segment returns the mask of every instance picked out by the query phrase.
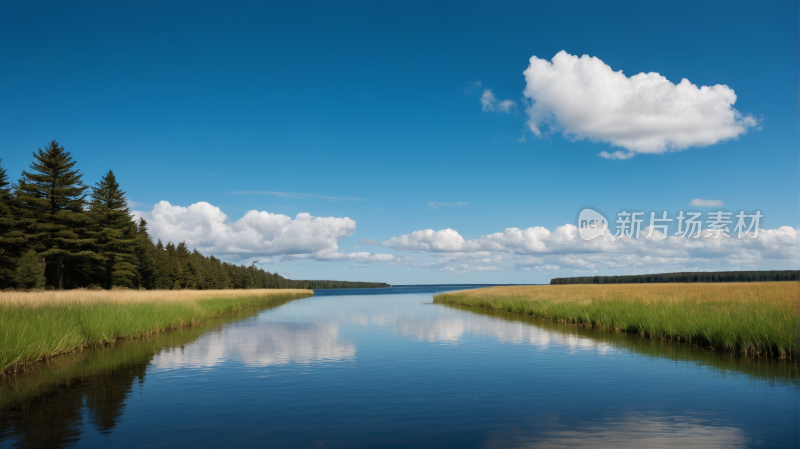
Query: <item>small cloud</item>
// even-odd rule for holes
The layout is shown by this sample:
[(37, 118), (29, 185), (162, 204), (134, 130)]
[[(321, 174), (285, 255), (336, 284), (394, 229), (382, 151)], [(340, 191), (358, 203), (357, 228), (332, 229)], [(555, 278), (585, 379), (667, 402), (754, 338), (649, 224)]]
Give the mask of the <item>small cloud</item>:
[(525, 135), (523, 133), (520, 138), (515, 141), (518, 143), (526, 143), (527, 141), (527, 139)]
[(561, 268), (560, 266), (554, 265), (541, 265), (543, 266), (539, 266), (527, 267), (521, 268), (521, 271), (535, 271), (539, 272), (546, 271), (551, 271), (560, 270)]
[(367, 265), (352, 265), (348, 268), (353, 269), (363, 269), (368, 268), (371, 266)]
[(724, 202), (720, 200), (711, 200), (697, 199), (693, 199), (690, 203), (691, 206), (698, 207), (721, 207), (726, 206)]
[[(499, 267), (491, 266), (480, 266), (468, 264), (456, 264), (454, 269), (460, 271), (484, 271), (482, 272), (491, 271), (500, 271)], [(445, 267), (445, 269), (452, 268), (450, 267)]]
[(294, 277), (294, 276), (293, 272), (289, 271), (283, 271), (285, 272), (281, 272), (278, 274), (285, 278), (290, 279)]
[(379, 262), (391, 262), (396, 260), (395, 256), (390, 254), (384, 253), (357, 252), (351, 253), (326, 252), (320, 252), (313, 257), (317, 261), (330, 261), (351, 260), (362, 263)]
[(609, 153), (603, 150), (599, 155), (599, 156), (606, 159), (611, 159), (624, 160), (632, 158), (636, 153), (628, 152), (616, 151), (612, 153)]
[(353, 245), (343, 249), (350, 250), (355, 250), (362, 246), (364, 246), (377, 245), (378, 243), (376, 240), (372, 239), (361, 239)]
[(469, 205), (469, 203), (467, 202), (447, 203), (437, 202), (428, 202), (427, 205), (432, 208), (446, 207), (453, 206), (462, 206)]
[(499, 102), (493, 93), (490, 89), (485, 89), (480, 99), (482, 106), (483, 112), (499, 112), (510, 113), (514, 111), (517, 105), (514, 101), (507, 99)]
[[(413, 260), (413, 256), (405, 256), (401, 257), (396, 257), (394, 261), (390, 262), (390, 264), (395, 265), (403, 265), (407, 264)], [(413, 264), (416, 265), (426, 265), (424, 264)]]
[(470, 94), (474, 89), (478, 88), (482, 85), (482, 81), (480, 80), (476, 80), (478, 81), (467, 82), (464, 87), (464, 90), (466, 94)]

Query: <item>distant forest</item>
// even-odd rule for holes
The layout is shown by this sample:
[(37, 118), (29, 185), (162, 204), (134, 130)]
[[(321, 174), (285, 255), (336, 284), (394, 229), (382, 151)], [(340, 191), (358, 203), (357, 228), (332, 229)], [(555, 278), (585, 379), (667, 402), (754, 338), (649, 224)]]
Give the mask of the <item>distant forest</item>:
[(600, 276), (557, 278), (551, 280), (550, 285), (567, 284), (612, 284), (635, 283), (706, 283), (729, 282), (757, 282), (780, 281), (800, 281), (800, 271), (796, 270), (790, 271), (734, 271), (712, 272), (686, 272), (639, 275), (611, 276)]
[(270, 273), (254, 266), (234, 265), (189, 249), (185, 242), (163, 244), (160, 240), (153, 242), (144, 219), (135, 222), (127, 205), (126, 193), (121, 188), (111, 170), (93, 186), (85, 185), (70, 152), (53, 140), (45, 148), (33, 153), (33, 161), (15, 185), (11, 184), (0, 158), (0, 289), (55, 289), (124, 287), (138, 289), (239, 289), (262, 288), (304, 288), (313, 289), (390, 287), (384, 283), (289, 280), (276, 273)]

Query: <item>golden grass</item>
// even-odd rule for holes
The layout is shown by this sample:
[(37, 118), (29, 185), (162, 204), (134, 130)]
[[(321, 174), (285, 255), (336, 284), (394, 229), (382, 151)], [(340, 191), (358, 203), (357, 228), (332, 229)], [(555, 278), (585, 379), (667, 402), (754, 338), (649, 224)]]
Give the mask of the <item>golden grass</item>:
[(795, 344), (795, 330), (800, 284), (796, 282), (764, 282), (758, 283), (617, 284), (593, 285), (589, 284), (493, 287), (442, 294), (434, 296), (434, 302), (475, 306), (557, 320), (573, 324), (583, 324), (635, 333), (652, 338), (684, 341), (747, 354), (791, 357)]
[(462, 291), (452, 293), (470, 297), (479, 298), (514, 297), (527, 300), (546, 300), (557, 302), (584, 303), (588, 304), (614, 300), (635, 299), (646, 304), (692, 302), (708, 304), (712, 303), (737, 304), (780, 306), (788, 312), (792, 311), (800, 297), (800, 282), (770, 282), (754, 283), (674, 283), (652, 284), (580, 284), (558, 285), (512, 286), (501, 286)]
[(121, 339), (135, 338), (161, 331), (198, 324), (211, 317), (243, 309), (255, 309), (313, 295), (313, 290), (289, 289), (255, 289), (251, 290), (219, 290), (145, 291), (123, 290), (102, 291), (88, 290), (53, 291), (16, 293), (12, 292), (0, 293), (0, 373), (60, 354), (88, 347), (109, 344)]
[(47, 305), (70, 304), (85, 304), (99, 302), (111, 304), (128, 304), (155, 301), (162, 302), (193, 301), (201, 299), (220, 298), (237, 298), (259, 296), (294, 294), (312, 294), (313, 290), (297, 289), (242, 289), (220, 290), (101, 290), (73, 289), (75, 290), (20, 292), (0, 292), (0, 306), (29, 307), (34, 308)]

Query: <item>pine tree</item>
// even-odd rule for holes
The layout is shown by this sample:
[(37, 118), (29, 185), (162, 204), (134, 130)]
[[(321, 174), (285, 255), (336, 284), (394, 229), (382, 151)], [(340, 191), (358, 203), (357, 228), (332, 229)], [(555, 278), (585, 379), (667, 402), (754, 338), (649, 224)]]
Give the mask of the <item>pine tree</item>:
[(31, 249), (24, 253), (20, 259), (16, 272), (16, 281), (19, 288), (24, 289), (39, 289), (44, 287), (45, 283), (45, 264), (42, 260), (41, 256), (37, 255), (36, 251)]
[(188, 246), (184, 240), (176, 246), (176, 258), (180, 267), (178, 279), (183, 288), (196, 288), (195, 277), (196, 269), (191, 262)]
[(19, 190), (28, 208), (38, 210), (43, 214), (53, 216), (58, 212), (63, 211), (82, 212), (85, 204), (85, 191), (89, 188), (82, 183), (82, 176), (77, 169), (72, 170), (76, 163), (68, 152), (53, 139), (45, 148), (45, 150), (39, 149), (33, 153), (35, 160), (30, 166), (31, 172), (23, 171), (23, 176), (19, 184)]
[(8, 178), (6, 169), (2, 167), (2, 159), (0, 159), (0, 289), (12, 286), (15, 282), (17, 261), (21, 256), (27, 244), (24, 234), (21, 230), (25, 225), (29, 224), (31, 220), (25, 220), (21, 213), (18, 200), (14, 194)]
[(86, 186), (81, 182), (82, 175), (74, 167), (76, 163), (68, 152), (54, 140), (44, 148), (33, 153), (34, 161), (30, 166), (30, 171), (23, 171), (16, 193), (22, 207), (36, 220), (26, 228), (25, 235), (29, 247), (35, 249), (40, 256), (45, 256), (47, 263), (47, 277), (56, 289), (62, 289), (65, 285), (65, 280), (72, 286), (76, 286), (74, 282), (69, 282), (71, 274), (79, 275), (86, 264), (78, 264), (95, 257), (92, 239), (87, 235), (89, 220), (84, 211)]
[(155, 246), (156, 248), (154, 260), (155, 264), (154, 277), (154, 283), (153, 288), (158, 289), (170, 289), (174, 283), (174, 280), (171, 280), (169, 274), (169, 261), (167, 252), (161, 240), (159, 238)]
[(7, 175), (7, 171), (2, 165), (2, 158), (0, 158), (0, 199), (5, 200), (8, 198), (10, 199), (12, 194), (11, 190), (11, 186)]
[(151, 239), (147, 231), (148, 227), (145, 218), (140, 218), (136, 231), (136, 243), (134, 249), (134, 253), (138, 262), (136, 286), (141, 288), (154, 289), (155, 261), (155, 256), (156, 248)]
[(102, 265), (103, 288), (110, 289), (113, 285), (128, 287), (134, 286), (137, 276), (136, 268), (137, 260), (135, 255), (136, 237), (135, 225), (133, 221), (127, 204), (126, 193), (121, 190), (113, 171), (109, 171), (92, 187), (91, 200), (89, 211), (92, 219), (92, 229), (90, 233), (95, 242), (96, 249)]

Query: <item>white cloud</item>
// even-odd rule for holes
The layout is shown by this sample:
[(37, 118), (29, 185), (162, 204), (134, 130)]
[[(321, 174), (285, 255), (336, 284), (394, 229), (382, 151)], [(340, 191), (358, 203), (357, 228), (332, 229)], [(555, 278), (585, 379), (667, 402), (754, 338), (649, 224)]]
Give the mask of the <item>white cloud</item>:
[(496, 269), (517, 269), (527, 271), (622, 269), (652, 269), (656, 271), (691, 269), (722, 269), (726, 267), (739, 267), (743, 269), (767, 269), (766, 265), (786, 266), (800, 263), (800, 232), (788, 226), (770, 230), (760, 229), (758, 237), (753, 239), (746, 235), (740, 240), (733, 233), (731, 238), (706, 237), (707, 231), (703, 231), (697, 239), (672, 236), (666, 237), (656, 229), (650, 239), (646, 237), (650, 228), (643, 229), (639, 238), (616, 238), (606, 229), (605, 234), (591, 241), (584, 241), (579, 236), (577, 227), (568, 224), (551, 231), (542, 227), (532, 227), (527, 229), (509, 228), (502, 232), (482, 236), (475, 239), (465, 239), (454, 229), (416, 231), (384, 241), (381, 245), (398, 250), (423, 251), (439, 259), (439, 264), (430, 264), (430, 268), (449, 270), (474, 269), (475, 265), (489, 263)]
[(532, 102), (527, 109), (530, 129), (539, 137), (542, 133), (542, 127), (549, 122), (553, 130), (560, 130), (568, 138), (598, 140), (623, 148), (628, 152), (600, 153), (603, 158), (626, 159), (637, 153), (659, 153), (715, 144), (722, 141), (736, 138), (759, 123), (752, 115), (743, 115), (732, 107), (737, 98), (733, 90), (725, 85), (704, 86), (698, 87), (684, 78), (677, 86), (656, 72), (640, 73), (629, 78), (620, 71), (616, 72), (598, 58), (585, 55), (579, 58), (562, 51), (553, 57), (552, 62), (532, 56), (529, 67), (524, 71), (526, 82), (524, 95)]
[(422, 251), (445, 252), (464, 251), (465, 241), (457, 231), (448, 228), (444, 230), (434, 231), (430, 229), (417, 231), (410, 234), (394, 237), (387, 241), (381, 243), (382, 246), (400, 250), (417, 250)]
[(166, 201), (161, 201), (149, 212), (134, 211), (134, 215), (142, 216), (147, 220), (154, 237), (175, 242), (185, 241), (190, 248), (197, 248), (200, 252), (218, 254), (259, 255), (313, 254), (326, 251), (336, 251), (338, 241), (353, 234), (356, 228), (356, 222), (350, 218), (324, 217), (314, 217), (307, 213), (300, 213), (293, 219), (289, 216), (254, 210), (249, 211), (240, 220), (232, 221), (218, 208), (206, 202), (198, 202), (187, 207), (175, 206)]
[(135, 218), (144, 217), (154, 238), (175, 242), (185, 241), (189, 248), (195, 248), (202, 253), (236, 257), (281, 256), (281, 260), (315, 259), (323, 261), (346, 260), (365, 262), (387, 262), (395, 260), (395, 256), (383, 253), (375, 254), (364, 252), (344, 254), (338, 252), (338, 242), (354, 233), (356, 229), (356, 222), (348, 217), (314, 217), (307, 213), (298, 213), (294, 219), (285, 215), (253, 210), (248, 212), (239, 220), (233, 221), (217, 207), (205, 202), (199, 202), (186, 207), (172, 205), (166, 201), (161, 201), (149, 212), (133, 211)]
[(517, 105), (515, 102), (509, 99), (498, 101), (493, 92), (489, 89), (485, 89), (480, 99), (482, 106), (483, 112), (500, 112), (509, 113), (513, 112)]
[(469, 203), (467, 202), (445, 203), (441, 202), (428, 202), (427, 205), (432, 208), (446, 207), (455, 206), (460, 206), (469, 205)]
[(560, 270), (561, 268), (560, 266), (552, 265), (541, 265), (543, 266), (539, 266), (525, 267), (521, 268), (521, 271), (551, 271)]
[(469, 264), (457, 264), (449, 268), (453, 268), (454, 270), (467, 271), (478, 271), (482, 272), (493, 271), (500, 271), (499, 267), (491, 266), (481, 266)]
[(599, 154), (600, 157), (607, 159), (611, 159), (624, 160), (632, 158), (636, 154), (632, 152), (615, 151), (610, 153), (602, 150)]
[(464, 90), (466, 94), (470, 94), (475, 88), (479, 88), (482, 84), (482, 80), (476, 80), (478, 81), (471, 82), (467, 82), (464, 87)]
[(319, 261), (346, 260), (364, 262), (390, 262), (395, 260), (395, 256), (384, 253), (377, 253), (375, 254), (367, 252), (342, 253), (336, 252), (321, 252), (316, 254), (314, 258)]
[(720, 200), (713, 200), (693, 199), (690, 203), (691, 206), (698, 207), (722, 207), (726, 204)]

